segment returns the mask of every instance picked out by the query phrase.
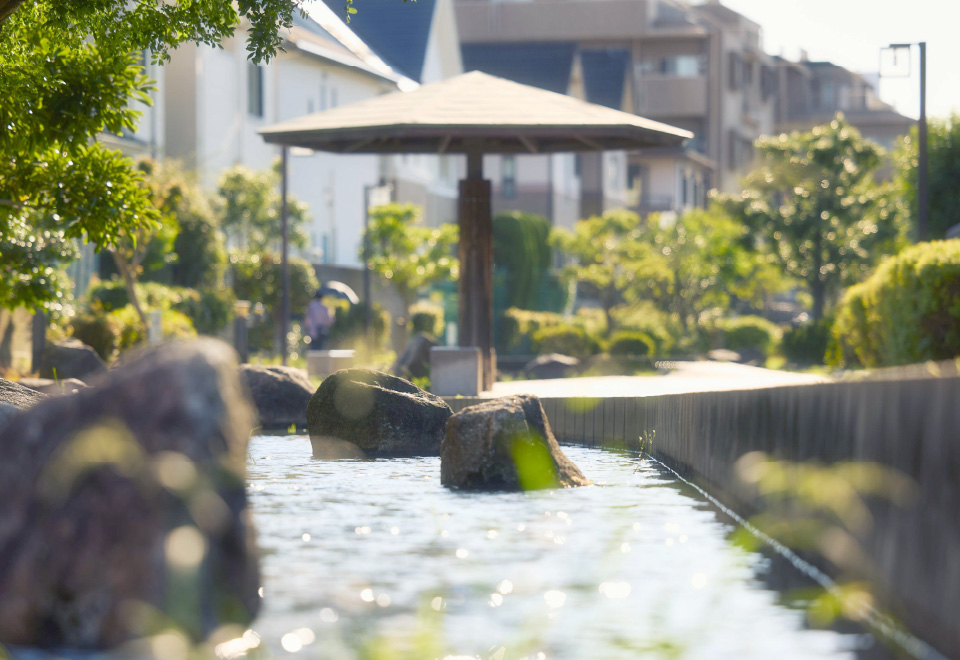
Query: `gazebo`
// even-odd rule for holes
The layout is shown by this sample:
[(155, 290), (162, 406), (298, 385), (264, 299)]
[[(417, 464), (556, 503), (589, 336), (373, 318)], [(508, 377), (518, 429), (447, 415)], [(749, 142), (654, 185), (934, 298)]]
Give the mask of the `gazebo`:
[[(267, 143), (284, 146), (284, 182), (286, 178), (286, 147), (298, 147), (347, 154), (384, 154), (419, 153), (467, 155), (466, 178), (459, 183), (459, 256), (460, 262), (458, 336), (460, 346), (477, 346), (483, 357), (483, 386), (490, 388), (494, 375), (492, 324), (493, 264), (490, 182), (483, 179), (483, 154), (533, 154), (674, 147), (693, 137), (690, 132), (634, 115), (478, 72), (472, 72), (406, 92), (397, 92), (291, 120), (259, 131)], [(283, 320), (287, 319), (288, 299), (285, 292)], [(284, 236), (284, 267), (286, 263), (286, 241)]]

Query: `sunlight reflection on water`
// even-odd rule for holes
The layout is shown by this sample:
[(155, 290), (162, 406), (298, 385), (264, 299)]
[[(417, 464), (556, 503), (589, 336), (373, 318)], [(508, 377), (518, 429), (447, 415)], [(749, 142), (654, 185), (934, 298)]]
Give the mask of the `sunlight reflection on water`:
[(488, 658), (606, 658), (663, 657), (705, 658), (844, 658), (847, 639), (833, 632), (804, 630), (802, 613), (776, 604), (776, 594), (763, 588), (756, 577), (765, 560), (732, 547), (725, 539), (727, 529), (708, 506), (649, 465), (634, 473), (635, 459), (624, 454), (581, 448), (564, 449), (597, 486), (526, 494), (452, 492), (440, 486), (438, 457), (326, 462), (312, 459), (309, 440), (301, 436), (260, 436), (250, 444), (250, 498), (263, 555), (264, 609), (253, 627), (276, 655), (345, 659), (364, 657), (357, 649), (388, 637), (398, 650), (409, 647), (417, 631), (429, 627), (443, 655)]

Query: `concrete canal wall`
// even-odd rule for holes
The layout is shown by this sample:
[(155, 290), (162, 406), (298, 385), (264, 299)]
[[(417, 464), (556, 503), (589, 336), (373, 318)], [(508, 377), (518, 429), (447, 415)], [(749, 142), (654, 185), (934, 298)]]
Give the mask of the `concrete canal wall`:
[[(746, 518), (756, 512), (757, 501), (748, 496), (735, 470), (735, 462), (747, 452), (761, 451), (779, 460), (829, 463), (844, 461), (879, 463), (908, 476), (915, 486), (911, 501), (900, 506), (872, 502), (873, 526), (861, 539), (871, 580), (883, 590), (887, 606), (918, 635), (950, 657), (960, 657), (960, 376), (954, 364), (886, 371), (864, 380), (734, 391), (682, 394), (636, 398), (545, 398), (541, 400), (557, 439), (564, 443), (640, 451), (642, 438), (653, 438), (653, 455), (679, 471)], [(476, 403), (478, 399), (448, 399), (455, 411)]]

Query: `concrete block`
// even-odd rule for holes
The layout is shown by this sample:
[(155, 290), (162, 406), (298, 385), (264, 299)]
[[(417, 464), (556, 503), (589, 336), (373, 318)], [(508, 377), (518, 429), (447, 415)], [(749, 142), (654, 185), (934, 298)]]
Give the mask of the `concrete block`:
[(431, 374), (431, 392), (439, 396), (477, 396), (482, 390), (482, 365), (480, 349), (476, 347), (433, 347), (430, 352)]
[(307, 351), (307, 369), (308, 375), (321, 378), (328, 376), (338, 370), (350, 368), (354, 366), (355, 350), (313, 350)]

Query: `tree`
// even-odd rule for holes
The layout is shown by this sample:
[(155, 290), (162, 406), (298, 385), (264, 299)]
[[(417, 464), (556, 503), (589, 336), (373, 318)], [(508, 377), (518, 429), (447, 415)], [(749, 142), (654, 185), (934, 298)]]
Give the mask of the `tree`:
[(575, 225), (572, 232), (563, 228), (554, 228), (550, 239), (552, 244), (574, 259), (574, 263), (564, 267), (564, 275), (593, 288), (606, 317), (608, 332), (613, 332), (615, 321), (612, 309), (623, 301), (622, 292), (627, 285), (631, 274), (628, 262), (642, 257), (641, 253), (649, 252), (652, 248), (639, 242), (642, 229), (639, 215), (625, 210), (615, 210), (579, 221)]
[(652, 216), (634, 243), (626, 243), (621, 246), (626, 276), (622, 278), (625, 297), (630, 301), (651, 300), (662, 310), (675, 314), (688, 331), (707, 309), (726, 309), (733, 298), (759, 305), (769, 291), (782, 288), (783, 283), (776, 270), (763, 255), (746, 246), (747, 227), (730, 217), (718, 207), (690, 210), (674, 222), (662, 223), (659, 216)]
[[(960, 223), (960, 188), (956, 185), (960, 178), (960, 115), (953, 115), (947, 119), (932, 119), (928, 125), (928, 215), (927, 240), (943, 239), (950, 228)], [(910, 224), (915, 227), (918, 207), (917, 188), (918, 156), (918, 138), (916, 126), (903, 140), (895, 154), (897, 169), (895, 180), (895, 194), (901, 196), (910, 216)]]
[(541, 286), (552, 265), (553, 254), (548, 241), (551, 227), (549, 220), (542, 216), (517, 211), (496, 214), (492, 221), (494, 265), (505, 269), (509, 283), (507, 306), (523, 309), (539, 309)]
[(156, 224), (143, 224), (133, 228), (125, 227), (118, 228), (116, 238), (105, 248), (111, 255), (119, 273), (124, 282), (130, 302), (135, 310), (144, 330), (148, 327), (147, 317), (138, 295), (136, 285), (143, 271), (144, 262), (153, 247), (155, 251), (166, 258), (170, 255), (176, 237), (179, 232), (179, 226), (172, 211), (170, 192), (163, 184), (162, 178), (155, 177), (156, 163), (150, 159), (139, 162), (137, 168), (143, 177), (141, 184), (148, 192), (160, 219)]
[(813, 298), (813, 317), (821, 319), (829, 300), (834, 299), (842, 287), (863, 278), (882, 254), (895, 252), (902, 235), (902, 217), (887, 189), (874, 181), (873, 174), (881, 164), (882, 150), (864, 138), (839, 115), (829, 124), (816, 127), (812, 130), (758, 139), (759, 167), (748, 176), (742, 194), (717, 197), (724, 208), (747, 225), (756, 248), (774, 255), (785, 274), (805, 284)]
[[(408, 312), (420, 290), (433, 284), (459, 277), (459, 260), (452, 256), (458, 237), (458, 227), (452, 224), (444, 224), (436, 228), (421, 226), (421, 210), (416, 205), (393, 203), (370, 209), (371, 219), (368, 238), (371, 248), (368, 264), (373, 271), (394, 285), (404, 304), (404, 311)], [(359, 258), (364, 258), (362, 245)]]
[[(220, 205), (221, 225), (230, 240), (240, 247), (256, 253), (278, 249), (281, 238), (281, 196), (278, 190), (280, 175), (279, 170), (255, 171), (238, 164), (222, 174), (218, 183), (218, 194)], [(308, 220), (307, 205), (288, 195), (288, 235), (291, 246), (306, 247), (308, 243), (307, 236), (303, 228)]]
[(4, 131), (0, 146), (0, 307), (49, 305), (58, 301), (64, 282), (57, 269), (73, 257), (73, 242), (86, 239), (100, 249), (116, 248), (123, 234), (130, 236), (148, 227), (156, 227), (160, 218), (147, 190), (140, 185), (142, 177), (129, 159), (95, 141), (100, 132), (118, 133), (135, 127), (139, 115), (129, 104), (131, 99), (148, 102), (153, 83), (144, 75), (136, 54), (149, 49), (156, 60), (164, 60), (168, 48), (190, 41), (214, 45), (234, 34), (242, 18), (248, 23), (247, 51), (259, 63), (274, 54), (282, 43), (277, 28), (290, 26), (300, 0), (200, 0), (172, 3), (162, 0), (34, 0), (0, 0), (0, 121)]

